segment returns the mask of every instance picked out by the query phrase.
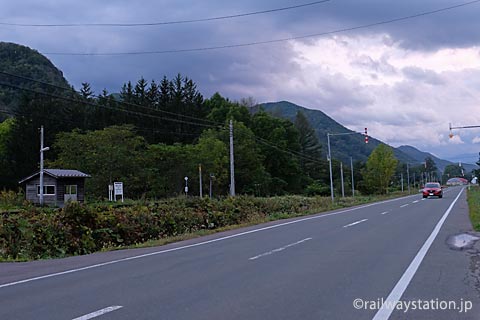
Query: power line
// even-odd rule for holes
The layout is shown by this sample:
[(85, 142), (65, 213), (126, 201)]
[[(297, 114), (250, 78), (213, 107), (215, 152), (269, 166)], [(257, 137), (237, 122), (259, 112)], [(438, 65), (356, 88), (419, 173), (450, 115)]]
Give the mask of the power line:
[(275, 149), (281, 152), (306, 160), (320, 164), (324, 164), (322, 162), (317, 159), (313, 158), (302, 153), (297, 151), (293, 151), (293, 150), (287, 148), (283, 148), (271, 143), (268, 141), (264, 139), (255, 136), (255, 140), (260, 143)]
[[(71, 102), (80, 103), (97, 107), (115, 110), (156, 118), (163, 120), (183, 123), (197, 125), (202, 125), (175, 119), (160, 117), (156, 117), (151, 115), (134, 112), (127, 110), (108, 107), (89, 102), (77, 100), (37, 91), (30, 89), (7, 84), (0, 82), (0, 86), (4, 86), (15, 89), (27, 91), (33, 93), (38, 94)], [(289, 154), (295, 157), (320, 164), (324, 164), (317, 159), (308, 156), (300, 152), (285, 148), (280, 147), (264, 139), (259, 137), (254, 134), (254, 138), (256, 142), (260, 143), (284, 153)], [(179, 132), (159, 130), (155, 128), (135, 127), (136, 131), (159, 133), (167, 134), (190, 136), (196, 136), (196, 134), (183, 132)], [(1, 110), (0, 108), (0, 113), (24, 117), (29, 115), (13, 111)], [(59, 119), (55, 119), (44, 114), (40, 116), (44, 119), (59, 121)], [(217, 130), (228, 131), (227, 127), (220, 127), (208, 126)], [(74, 124), (75, 122), (67, 119), (63, 119), (64, 122)]]
[[(208, 123), (215, 124), (213, 125), (223, 126), (224, 124), (206, 119), (199, 118), (168, 111), (160, 109), (155, 109), (140, 105), (123, 101), (114, 100), (115, 102), (121, 104), (135, 107), (144, 109), (150, 112), (157, 112), (180, 117), (193, 120), (202, 121)], [(32, 82), (45, 85), (50, 87), (55, 88), (73, 93), (82, 94), (72, 88), (60, 86), (46, 82), (27, 77), (13, 74), (0, 70), (0, 74)], [(96, 95), (91, 96), (98, 99), (104, 99), (104, 96)], [(76, 101), (79, 102), (84, 102), (82, 101)]]
[(257, 15), (289, 10), (296, 9), (328, 2), (332, 0), (323, 0), (303, 4), (285, 7), (245, 13), (235, 14), (215, 17), (172, 21), (151, 22), (143, 23), (80, 23), (58, 24), (30, 24), (16, 23), (0, 22), (0, 25), (27, 27), (133, 27), (156, 26), (202, 22), (222, 20)]
[[(162, 120), (180, 123), (198, 126), (213, 128), (219, 128), (216, 126), (195, 122), (178, 119), (163, 117), (153, 115), (125, 109), (110, 107), (105, 105), (101, 105), (97, 103), (90, 102), (56, 95), (35, 90), (18, 86), (0, 82), (0, 86), (8, 87), (12, 89), (25, 91), (36, 94), (47, 96), (49, 97), (66, 101), (88, 105), (100, 108), (108, 109), (122, 112), (138, 116), (143, 116), (152, 118)], [(155, 111), (155, 108), (150, 110)]]
[[(266, 140), (254, 135), (254, 140), (260, 143), (284, 153), (306, 160), (320, 164), (323, 164), (318, 159), (312, 158), (303, 154), (304, 153), (294, 151), (287, 148), (282, 148), (276, 145), (271, 143)], [(137, 131), (158, 133), (161, 134), (166, 134), (188, 136), (197, 136), (197, 134), (191, 133), (171, 131), (159, 130), (155, 128), (139, 127), (136, 126), (134, 130)], [(27, 114), (19, 113), (14, 111), (2, 110), (0, 108), (0, 113), (8, 115), (13, 115), (23, 117), (30, 116)], [(55, 121), (60, 121), (59, 119), (50, 117), (44, 114), (39, 116), (43, 119)], [(75, 122), (71, 120), (66, 119), (62, 119), (61, 122), (63, 122), (71, 124), (75, 124)], [(215, 128), (222, 131), (228, 131), (228, 128)], [(0, 82), (0, 86), (2, 85)], [(242, 135), (242, 133), (239, 134)]]
[[(18, 90), (21, 90), (50, 97), (75, 103), (78, 103), (111, 110), (125, 112), (131, 114), (180, 123), (202, 126), (225, 131), (229, 130), (222, 124), (200, 118), (190, 117), (194, 119), (211, 122), (217, 124), (216, 126), (199, 123), (195, 123), (178, 119), (166, 118), (124, 109), (115, 108), (88, 101), (75, 99), (34, 90), (0, 82), (0, 86), (3, 86)], [(254, 133), (254, 138), (257, 142), (275, 149), (281, 152), (306, 160), (320, 164), (324, 164), (316, 158), (315, 159), (300, 152), (276, 145), (267, 140), (257, 136)], [(64, 87), (26, 77), (12, 74), (0, 70), (0, 74), (2, 74), (37, 83), (46, 85), (55, 88), (68, 91), (71, 93), (80, 93), (70, 88)], [(192, 133), (165, 131), (158, 130), (154, 128), (136, 127), (136, 130), (141, 131), (150, 131), (158, 133), (170, 133), (178, 135), (187, 135), (196, 136), (196, 134)], [(114, 100), (117, 103), (122, 103), (126, 105), (148, 109), (148, 111), (160, 111), (179, 116), (183, 116), (183, 115), (156, 109), (152, 109), (144, 106)], [(0, 113), (21, 116), (28, 116), (28, 115), (17, 113), (12, 111), (0, 110)], [(44, 115), (44, 119), (53, 119), (48, 117)], [(67, 120), (70, 124), (75, 122)]]
[(302, 39), (318, 37), (351, 31), (369, 28), (378, 26), (412, 19), (447, 11), (475, 4), (480, 2), (480, 0), (475, 0), (456, 5), (410, 15), (392, 19), (384, 20), (367, 24), (317, 33), (311, 34), (277, 39), (236, 44), (215, 46), (180, 49), (173, 49), (150, 51), (115, 52), (108, 53), (104, 52), (94, 53), (76, 52), (45, 52), (42, 54), (49, 55), (78, 56), (113, 56), (136, 55), (161, 54), (175, 53), (196, 52), (223, 49), (244, 47), (265, 44), (278, 43)]
[[(252, 132), (255, 140), (257, 142), (284, 153), (313, 162), (320, 164), (324, 164), (321, 161), (315, 158), (308, 156), (301, 152), (282, 147), (279, 146), (274, 144), (267, 140), (260, 137), (259, 137)], [(236, 132), (235, 135), (238, 136), (238, 135), (243, 136), (247, 136), (246, 133), (242, 132)], [(228, 129), (226, 128), (221, 128), (221, 130), (228, 131)]]

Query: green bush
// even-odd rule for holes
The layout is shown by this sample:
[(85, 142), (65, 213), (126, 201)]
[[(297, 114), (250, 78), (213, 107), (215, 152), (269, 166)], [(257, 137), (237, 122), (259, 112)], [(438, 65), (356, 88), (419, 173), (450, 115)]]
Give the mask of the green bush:
[[(297, 216), (311, 212), (327, 210), (333, 208), (329, 197), (286, 196), (269, 198), (259, 198), (248, 196), (238, 196), (221, 199), (191, 198), (181, 197), (152, 202), (131, 202), (126, 204), (110, 203), (101, 203), (85, 205), (74, 202), (68, 204), (62, 209), (27, 207), (21, 210), (0, 214), (0, 259), (12, 259), (16, 260), (52, 258), (91, 253), (106, 248), (128, 246), (143, 243), (148, 241), (190, 233), (205, 229), (215, 229), (233, 225)], [(339, 205), (351, 205), (356, 203), (348, 198), (338, 202)]]
[(23, 205), (25, 200), (24, 201), (25, 197), (22, 189), (19, 189), (21, 190), (17, 193), (13, 191), (9, 190), (4, 190), (0, 191), (0, 209), (10, 209), (18, 207)]
[(315, 182), (306, 187), (305, 193), (309, 196), (314, 196), (318, 195), (325, 196), (329, 196), (330, 194), (330, 187), (321, 183), (317, 181), (315, 181)]

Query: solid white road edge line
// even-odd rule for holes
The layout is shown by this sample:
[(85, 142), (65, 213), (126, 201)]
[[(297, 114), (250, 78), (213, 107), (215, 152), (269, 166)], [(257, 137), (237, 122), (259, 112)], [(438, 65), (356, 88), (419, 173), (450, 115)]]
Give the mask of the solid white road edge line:
[(249, 258), (249, 260), (255, 260), (261, 257), (262, 257), (273, 254), (274, 253), (282, 251), (288, 248), (302, 243), (312, 239), (313, 238), (309, 237), (290, 244), (284, 246), (267, 252), (263, 253), (253, 257)]
[(358, 221), (357, 221), (344, 226), (343, 225), (344, 229), (346, 227), (350, 227), (366, 221), (369, 219), (363, 219)]
[(105, 314), (119, 309), (123, 307), (121, 306), (112, 306), (105, 308), (76, 318), (72, 320), (86, 320), (94, 318)]
[(402, 276), (383, 303), (382, 307), (378, 310), (373, 319), (374, 320), (384, 320), (388, 319), (393, 311), (395, 306), (398, 302), (405, 291), (420, 265), (448, 216), (464, 189), (463, 187), (457, 196), (453, 201), (439, 221), (432, 232), (408, 267)]
[(204, 245), (242, 236), (249, 234), (263, 231), (288, 225), (310, 220), (317, 219), (340, 214), (357, 210), (377, 205), (396, 201), (415, 196), (415, 195), (398, 198), (378, 202), (334, 212), (312, 216), (270, 226), (251, 230), (227, 236), (201, 242), (183, 246), (153, 252), (129, 257), (110, 261), (87, 266), (49, 274), (3, 284), (0, 285), (0, 289), (6, 287), (13, 286), (34, 281), (68, 274), (96, 268), (142, 258), (190, 248)]

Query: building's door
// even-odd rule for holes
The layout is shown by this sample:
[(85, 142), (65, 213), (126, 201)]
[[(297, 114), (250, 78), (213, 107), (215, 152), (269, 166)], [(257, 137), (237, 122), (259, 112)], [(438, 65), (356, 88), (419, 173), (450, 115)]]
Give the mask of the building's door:
[(77, 201), (77, 185), (66, 185), (65, 187), (64, 200), (65, 204), (67, 201)]

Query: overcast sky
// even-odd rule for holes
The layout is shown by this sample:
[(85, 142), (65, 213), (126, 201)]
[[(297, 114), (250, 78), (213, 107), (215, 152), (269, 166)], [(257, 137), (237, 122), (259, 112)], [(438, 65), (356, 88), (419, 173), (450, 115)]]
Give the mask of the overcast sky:
[[(259, 42), (318, 34), (414, 15), (464, 3), (469, 0), (331, 0), (324, 3), (288, 10), (214, 21), (139, 27), (29, 27), (0, 25), (0, 40), (26, 45), (43, 53), (62, 71), (69, 82), (79, 89), (81, 82), (89, 82), (98, 94), (102, 88), (117, 93), (124, 82), (137, 80), (141, 77), (159, 80), (165, 75), (170, 78), (179, 73), (194, 80), (205, 97), (209, 97), (217, 91), (233, 100), (251, 96), (258, 102), (289, 101), (307, 108), (321, 110), (348, 128), (359, 131), (368, 126), (370, 135), (394, 146), (411, 145), (445, 159), (475, 163), (480, 149), (480, 129), (455, 130), (455, 137), (449, 140), (449, 122), (454, 126), (480, 125), (480, 2), (461, 7), (411, 19), (354, 30), (273, 43), (212, 50), (141, 55), (95, 56), (60, 55), (54, 53), (114, 53), (181, 50)], [(1, 0), (0, 23), (38, 24), (131, 23), (164, 22), (208, 18), (267, 10), (310, 3), (314, 0), (246, 0), (240, 1), (218, 0), (123, 0), (109, 1), (87, 0)]]

